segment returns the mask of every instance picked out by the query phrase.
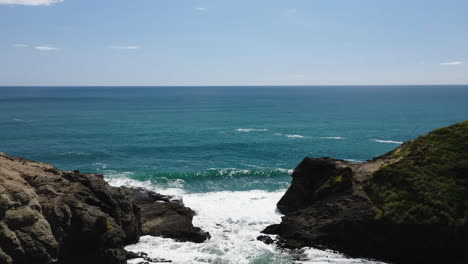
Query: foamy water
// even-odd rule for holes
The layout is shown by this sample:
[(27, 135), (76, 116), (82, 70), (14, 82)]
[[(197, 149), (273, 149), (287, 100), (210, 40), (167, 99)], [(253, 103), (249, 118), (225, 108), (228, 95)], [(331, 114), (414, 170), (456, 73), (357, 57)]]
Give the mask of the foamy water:
[(287, 135), (288, 138), (304, 138), (304, 136), (300, 135)]
[(403, 142), (399, 141), (387, 140), (375, 139), (370, 140), (376, 142), (381, 143), (396, 144), (403, 144)]
[[(253, 240), (269, 222), (279, 222), (280, 216), (275, 213), (275, 205), (284, 190), (289, 186), (291, 170), (305, 157), (332, 157), (357, 162), (368, 160), (389, 152), (404, 141), (413, 139), (436, 128), (465, 120), (468, 113), (468, 86), (442, 86), (411, 87), (401, 86), (321, 87), (105, 87), (0, 87), (0, 151), (50, 163), (61, 169), (103, 173), (116, 185), (140, 186), (164, 193), (181, 195), (187, 204), (199, 213), (193, 221), (213, 234), (212, 240), (202, 244), (180, 243), (159, 238), (144, 237), (133, 249), (169, 259), (177, 263), (197, 262), (226, 263), (291, 263), (292, 256)], [(299, 258), (309, 258), (308, 262), (337, 263), (361, 262), (319, 250), (307, 249)], [(420, 108), (429, 104), (431, 108)]]
[(264, 132), (269, 130), (267, 129), (258, 129), (244, 128), (240, 128), (235, 130), (238, 132)]
[[(271, 264), (282, 263), (376, 263), (362, 259), (351, 259), (337, 253), (310, 248), (305, 249), (299, 253), (294, 253), (280, 250), (273, 245), (267, 245), (256, 239), (264, 228), (269, 225), (279, 223), (282, 215), (276, 211), (276, 204), (286, 190), (271, 192), (261, 190), (243, 191), (229, 191), (198, 193), (186, 193), (181, 189), (176, 188), (160, 189), (148, 182), (142, 182), (126, 178), (109, 178), (110, 185), (119, 186), (123, 185), (137, 187), (144, 187), (165, 194), (181, 196), (186, 206), (191, 208), (197, 213), (193, 221), (195, 226), (200, 227), (211, 234), (211, 239), (203, 243), (177, 242), (172, 239), (148, 236), (142, 237), (139, 243), (127, 246), (126, 249), (130, 251), (147, 253), (150, 258), (162, 258), (171, 260), (175, 263), (259, 263)], [(129, 263), (138, 263), (141, 259), (130, 260)]]

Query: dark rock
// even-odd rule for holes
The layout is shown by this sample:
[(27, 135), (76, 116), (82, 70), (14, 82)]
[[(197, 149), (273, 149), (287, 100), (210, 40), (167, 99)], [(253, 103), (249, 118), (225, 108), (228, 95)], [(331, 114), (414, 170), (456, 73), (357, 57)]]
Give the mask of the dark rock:
[(332, 191), (325, 188), (327, 186), (331, 187), (344, 186), (342, 187), (350, 186), (352, 174), (349, 169), (339, 167), (341, 161), (336, 160), (329, 158), (320, 158), (316, 159), (310, 158), (305, 158), (295, 169), (292, 176), (293, 178), (291, 185), (285, 194), (278, 203), (277, 206), (281, 213), (287, 213), (305, 207), (318, 200), (321, 196), (326, 195), (325, 191)]
[(139, 258), (143, 258), (144, 260), (143, 262), (139, 262), (139, 264), (159, 263), (170, 263), (173, 261), (162, 258), (151, 258), (147, 256), (149, 255), (143, 252), (138, 252), (140, 253), (132, 253), (131, 257), (127, 258), (130, 259)]
[(68, 172), (59, 170), (50, 165), (0, 154), (0, 257), (3, 263), (119, 263), (126, 263), (126, 251), (122, 248), (128, 244), (137, 242), (140, 234), (139, 209), (132, 201), (132, 193), (123, 189), (111, 187), (97, 174), (83, 174), (78, 171)]
[(266, 244), (270, 244), (274, 243), (274, 241), (271, 237), (264, 235), (260, 235), (262, 236), (258, 236), (257, 239), (258, 240), (264, 242)]
[(126, 253), (126, 259), (128, 260), (138, 258), (142, 257), (140, 256), (141, 252), (139, 253), (128, 251)]
[(361, 163), (354, 163), (328, 158), (305, 158), (294, 171), (291, 185), (278, 204), (278, 208), (284, 215), (281, 224), (267, 227), (263, 232), (269, 234), (279, 234), (278, 243), (281, 247), (294, 249), (304, 247), (327, 248), (340, 251), (351, 256), (375, 258), (398, 263), (466, 263), (468, 256), (466, 249), (468, 242), (467, 212), (468, 188), (467, 177), (461, 175), (466, 170), (468, 157), (468, 121), (437, 130), (410, 142), (383, 156)]
[(173, 197), (168, 195), (164, 195), (151, 191), (147, 190), (143, 188), (126, 188), (132, 191), (133, 195), (135, 201), (142, 202), (152, 202), (156, 201), (165, 202), (173, 202), (177, 203), (182, 204), (182, 201)]
[(278, 234), (280, 226), (280, 224), (274, 224), (269, 226), (268, 226), (260, 233), (269, 234)]
[[(76, 171), (61, 171), (51, 165), (20, 158), (13, 157), (0, 153), (0, 264), (23, 264), (74, 263), (124, 264), (128, 258), (132, 258), (136, 255), (124, 250), (125, 245), (138, 242), (140, 236), (144, 234), (158, 235), (175, 238), (182, 241), (203, 242), (210, 235), (193, 226), (191, 222), (194, 212), (183, 205), (182, 201), (176, 201), (170, 197), (142, 190), (112, 187), (105, 182), (102, 174), (87, 174)], [(161, 258), (159, 262), (169, 262)]]
[(192, 221), (195, 212), (189, 208), (184, 206), (182, 200), (174, 200), (174, 197), (161, 195), (144, 189), (134, 189), (134, 200), (140, 209), (142, 228), (142, 235), (147, 235), (160, 236), (174, 239), (180, 241), (188, 241), (200, 243), (210, 238), (209, 233), (203, 231), (199, 228), (193, 226)]

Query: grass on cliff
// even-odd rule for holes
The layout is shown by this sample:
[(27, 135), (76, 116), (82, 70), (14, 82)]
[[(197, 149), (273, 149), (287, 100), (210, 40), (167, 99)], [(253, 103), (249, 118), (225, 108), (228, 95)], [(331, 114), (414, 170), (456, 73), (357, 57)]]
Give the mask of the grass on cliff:
[(376, 171), (366, 190), (376, 206), (378, 212), (377, 219), (399, 223), (418, 224), (440, 224), (455, 227), (466, 227), (468, 220), (468, 120), (454, 125), (438, 129), (416, 139), (408, 142), (386, 155), (401, 159), (396, 162), (383, 167)]

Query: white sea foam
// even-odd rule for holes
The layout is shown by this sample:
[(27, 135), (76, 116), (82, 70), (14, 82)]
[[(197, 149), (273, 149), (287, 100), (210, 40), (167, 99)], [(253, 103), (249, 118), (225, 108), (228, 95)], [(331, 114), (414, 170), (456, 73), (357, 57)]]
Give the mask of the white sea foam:
[(106, 173), (105, 176), (106, 181), (112, 186), (118, 187), (122, 186), (135, 187), (140, 187), (166, 195), (173, 195), (179, 197), (183, 194), (185, 194), (185, 191), (179, 187), (161, 188), (159, 186), (148, 180), (146, 181), (140, 181), (133, 179), (127, 177), (126, 175), (131, 175), (126, 173)]
[[(210, 168), (206, 170), (216, 171), (220, 174), (218, 175), (227, 176), (232, 176), (241, 174), (245, 174), (246, 175), (251, 173), (251, 171), (247, 169), (229, 168)], [(200, 175), (204, 174), (205, 173), (201, 172)]]
[(358, 162), (356, 163), (362, 162), (364, 161), (353, 159), (343, 159), (346, 161), (353, 162)]
[[(143, 187), (165, 194), (174, 195), (183, 195), (183, 200), (186, 205), (197, 212), (193, 220), (195, 225), (211, 233), (211, 239), (203, 243), (179, 242), (166, 238), (147, 236), (142, 237), (139, 243), (127, 246), (127, 250), (137, 252), (146, 252), (150, 258), (162, 258), (172, 260), (174, 264), (197, 263), (230, 263), (234, 264), (261, 263), (275, 264), (280, 263), (293, 263), (292, 256), (286, 252), (278, 250), (275, 246), (262, 243), (256, 239), (267, 225), (281, 222), (281, 216), (276, 210), (276, 203), (282, 196), (285, 190), (270, 192), (260, 190), (244, 191), (228, 191), (201, 193), (185, 193), (180, 189), (160, 189), (148, 182), (140, 182), (135, 180), (120, 178), (109, 178), (110, 183), (114, 186), (124, 186)], [(340, 254), (307, 247), (295, 263), (370, 263), (369, 261), (358, 259), (349, 259)], [(129, 263), (139, 263), (140, 259), (129, 260)]]
[(12, 121), (19, 122), (25, 122), (25, 120), (17, 118), (13, 118)]
[(372, 141), (382, 143), (398, 144), (403, 144), (403, 142), (399, 141), (385, 140), (375, 139), (370, 140)]
[(268, 131), (268, 129), (259, 129), (243, 128), (237, 128), (239, 129), (234, 129), (238, 132), (261, 132)]
[(300, 135), (285, 135), (289, 138), (304, 138), (304, 136)]
[(107, 175), (112, 176), (110, 177), (115, 178), (127, 180), (131, 180), (128, 176), (134, 175), (134, 172), (126, 171), (121, 172), (117, 172), (113, 170), (104, 170), (103, 172)]
[(281, 172), (285, 172), (289, 174), (292, 174), (294, 170), (292, 169), (277, 168), (277, 170)]
[(344, 138), (342, 137), (321, 137), (319, 138), (325, 139), (329, 139), (340, 140), (344, 140)]
[(281, 168), (272, 168), (264, 167), (248, 164), (242, 164), (246, 166), (255, 168), (256, 169), (251, 169), (229, 168), (209, 168), (202, 172), (197, 173), (197, 176), (202, 176), (206, 175), (206, 171), (213, 171), (217, 172), (220, 176), (231, 176), (244, 175), (248, 176), (261, 175), (265, 175), (269, 176), (270, 173), (280, 172), (285, 173), (291, 174), (293, 170), (289, 169)]

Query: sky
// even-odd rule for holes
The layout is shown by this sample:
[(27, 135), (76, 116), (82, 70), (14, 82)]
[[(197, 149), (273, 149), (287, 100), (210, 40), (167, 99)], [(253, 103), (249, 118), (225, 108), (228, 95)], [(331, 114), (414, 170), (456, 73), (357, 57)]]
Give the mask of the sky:
[(468, 0), (214, 0), (0, 0), (0, 86), (101, 86), (134, 86), (273, 85), (383, 85), (406, 84), (468, 84)]

